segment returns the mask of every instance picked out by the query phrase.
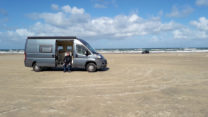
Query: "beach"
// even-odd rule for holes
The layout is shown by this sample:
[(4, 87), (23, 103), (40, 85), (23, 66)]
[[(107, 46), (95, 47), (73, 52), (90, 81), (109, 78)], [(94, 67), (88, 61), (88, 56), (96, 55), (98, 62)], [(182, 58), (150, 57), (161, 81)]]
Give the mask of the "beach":
[(90, 73), (82, 70), (65, 73), (62, 71), (47, 70), (40, 72), (35, 72), (30, 68), (24, 66), (24, 55), (20, 54), (0, 54), (0, 117), (208, 117), (208, 53), (154, 53), (152, 54), (103, 54), (108, 61), (108, 69), (105, 71), (98, 71), (94, 73)]

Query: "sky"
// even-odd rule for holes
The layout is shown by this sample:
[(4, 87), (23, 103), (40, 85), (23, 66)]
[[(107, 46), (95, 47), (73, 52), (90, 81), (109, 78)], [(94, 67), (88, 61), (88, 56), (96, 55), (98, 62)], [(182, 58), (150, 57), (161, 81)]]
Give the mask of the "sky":
[(25, 41), (28, 36), (76, 36), (85, 40), (91, 44), (95, 48), (178, 48), (201, 47), (208, 47), (208, 0), (0, 0), (0, 49), (24, 49)]

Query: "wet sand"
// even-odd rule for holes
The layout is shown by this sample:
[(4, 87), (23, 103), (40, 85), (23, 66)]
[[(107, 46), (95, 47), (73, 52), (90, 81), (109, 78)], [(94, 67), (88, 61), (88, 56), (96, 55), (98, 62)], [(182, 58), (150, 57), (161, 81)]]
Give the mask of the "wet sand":
[(73, 71), (70, 73), (64, 73), (61, 71), (53, 71), (33, 72), (31, 68), (26, 68), (23, 63), (24, 55), (0, 55), (0, 117), (151, 117), (208, 117), (208, 53), (162, 53), (160, 54), (151, 54), (147, 55), (135, 54), (104, 54), (108, 61), (108, 65), (109, 69), (105, 71), (99, 71), (95, 73), (89, 73), (85, 71)]

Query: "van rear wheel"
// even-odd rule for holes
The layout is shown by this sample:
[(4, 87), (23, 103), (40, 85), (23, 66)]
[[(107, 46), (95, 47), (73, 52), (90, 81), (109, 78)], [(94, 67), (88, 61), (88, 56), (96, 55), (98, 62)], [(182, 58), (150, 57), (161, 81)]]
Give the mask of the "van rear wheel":
[(88, 72), (95, 72), (96, 70), (97, 69), (95, 64), (93, 63), (88, 63), (86, 69)]
[(33, 66), (33, 70), (36, 72), (42, 71), (41, 70), (41, 68), (35, 63)]

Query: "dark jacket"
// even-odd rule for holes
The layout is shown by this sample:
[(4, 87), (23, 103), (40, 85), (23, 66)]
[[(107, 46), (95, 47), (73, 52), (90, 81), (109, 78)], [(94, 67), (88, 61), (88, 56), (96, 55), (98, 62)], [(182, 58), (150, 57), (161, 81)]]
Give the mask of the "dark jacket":
[(65, 56), (64, 59), (64, 63), (67, 64), (71, 63), (72, 59), (72, 57), (70, 56)]

